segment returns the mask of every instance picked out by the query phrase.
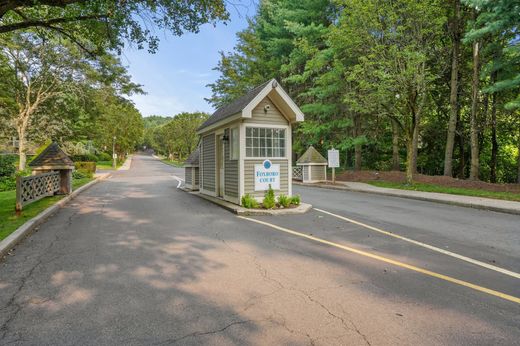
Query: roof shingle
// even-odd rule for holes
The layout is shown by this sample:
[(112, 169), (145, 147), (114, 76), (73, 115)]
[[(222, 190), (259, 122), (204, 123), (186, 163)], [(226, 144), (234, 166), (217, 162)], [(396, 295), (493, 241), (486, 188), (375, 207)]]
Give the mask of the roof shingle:
[(248, 93), (232, 102), (220, 108), (213, 113), (198, 129), (199, 130), (214, 124), (231, 116), (240, 112), (273, 80), (270, 80), (250, 90)]
[(328, 161), (312, 146), (310, 146), (304, 154), (298, 159), (296, 163), (299, 164), (305, 164), (314, 163), (323, 164), (327, 164)]
[(199, 166), (199, 150), (198, 148), (192, 152), (189, 156), (184, 163), (185, 166)]
[(40, 167), (44, 166), (49, 167), (59, 167), (68, 166), (73, 167), (74, 163), (58, 145), (55, 141), (45, 148), (35, 159), (33, 159), (29, 164), (30, 167)]

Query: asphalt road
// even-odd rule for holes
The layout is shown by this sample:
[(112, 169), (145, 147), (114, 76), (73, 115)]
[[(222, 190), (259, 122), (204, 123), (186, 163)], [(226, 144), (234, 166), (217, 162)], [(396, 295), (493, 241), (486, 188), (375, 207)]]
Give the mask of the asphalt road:
[[(520, 280), (513, 275), (520, 272), (520, 217), (516, 216), (383, 196), (295, 186), (295, 191), (316, 208), (358, 222), (353, 223), (317, 210), (299, 216), (240, 218), (206, 201), (177, 189), (178, 182), (172, 175), (183, 177), (183, 172), (146, 156), (136, 156), (129, 171), (122, 171), (86, 191), (51, 218), (34, 234), (17, 247), (13, 255), (0, 262), (0, 344), (41, 345), (147, 345), (158, 344), (359, 345), (507, 345), (520, 344), (520, 303), (510, 300), (520, 296)], [(386, 231), (422, 243), (416, 244), (378, 231)], [(453, 255), (477, 261), (470, 263)], [(497, 270), (486, 268), (486, 264), (495, 266)]]

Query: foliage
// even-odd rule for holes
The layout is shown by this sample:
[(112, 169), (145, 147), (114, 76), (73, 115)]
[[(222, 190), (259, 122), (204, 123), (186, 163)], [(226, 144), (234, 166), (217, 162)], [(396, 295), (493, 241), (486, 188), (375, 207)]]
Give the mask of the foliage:
[(95, 163), (95, 162), (100, 160), (98, 156), (94, 154), (85, 153), (87, 154), (83, 154), (73, 155), (69, 157), (76, 163), (89, 162)]
[(154, 29), (158, 31), (167, 30), (180, 37), (184, 31), (197, 32), (203, 23), (214, 23), (218, 20), (226, 20), (228, 17), (223, 0), (202, 1), (198, 0), (176, 1), (169, 0), (147, 1), (138, 0), (122, 1), (101, 0), (97, 1), (61, 1), (47, 0), (37, 1), (7, 0), (0, 2), (0, 33), (33, 28), (44, 38), (53, 38), (58, 37), (67, 39), (75, 43), (79, 47), (90, 54), (94, 54), (110, 49), (116, 49), (121, 51), (125, 44), (135, 44), (140, 50), (146, 46), (150, 52), (156, 52), (159, 41)]
[(254, 197), (253, 196), (249, 194), (246, 194), (242, 197), (241, 202), (242, 206), (249, 209), (254, 208), (258, 208), (258, 203)]
[[(502, 182), (520, 181), (520, 113), (517, 107), (520, 81), (518, 0), (455, 0), (451, 1), (377, 0), (272, 0), (261, 2), (254, 17), (249, 20), (247, 28), (237, 34), (237, 44), (231, 52), (223, 52), (216, 68), (220, 76), (211, 84), (212, 96), (208, 101), (217, 108), (242, 95), (249, 89), (271, 78), (277, 78), (305, 113), (305, 121), (295, 127), (293, 149), (300, 155), (311, 145), (323, 152), (333, 147), (341, 150), (346, 168), (360, 169), (402, 169), (404, 161), (410, 181), (416, 172), (427, 174), (453, 174), (460, 178), (468, 178), (471, 156), (480, 156), (481, 179)], [(472, 75), (474, 67), (472, 44), (476, 39), (482, 47), (478, 60), (482, 67), (477, 89), (474, 118), (472, 112)]]
[(76, 170), (83, 170), (93, 173), (97, 172), (96, 171), (96, 162), (86, 162), (78, 161), (73, 163)]
[(0, 177), (13, 177), (16, 171), (16, 165), (17, 157), (14, 155), (0, 155)]
[(0, 191), (7, 191), (16, 189), (16, 177), (14, 176), (0, 176)]
[(286, 208), (290, 206), (291, 202), (291, 198), (283, 194), (280, 194), (278, 197), (278, 204), (283, 207)]
[(300, 205), (301, 199), (299, 195), (293, 195), (291, 198), (290, 203), (297, 206)]
[(98, 160), (99, 161), (108, 161), (112, 160), (112, 155), (109, 154), (105, 152), (101, 152), (97, 154)]
[(269, 184), (269, 189), (265, 192), (263, 201), (262, 202), (263, 207), (266, 209), (271, 209), (275, 207), (276, 203), (274, 191), (270, 185)]
[(77, 179), (92, 178), (94, 172), (93, 172), (89, 169), (81, 168), (77, 168), (79, 169), (74, 170), (72, 174), (73, 174), (73, 179)]
[(480, 13), (472, 24), (471, 29), (465, 34), (465, 42), (471, 42), (477, 40), (490, 39), (496, 42), (489, 44), (488, 49), (494, 54), (494, 58), (489, 61), (483, 72), (489, 77), (496, 72), (497, 79), (484, 89), (485, 92), (495, 93), (501, 91), (513, 90), (511, 98), (504, 106), (509, 109), (520, 109), (520, 94), (518, 91), (520, 87), (520, 64), (519, 23), (520, 25), (519, 13), (520, 1), (516, 0), (495, 0), (491, 1), (475, 0), (464, 0), (465, 3)]
[(145, 131), (145, 135), (140, 147), (145, 146), (149, 149), (153, 149), (157, 152), (164, 155), (170, 160), (176, 159), (181, 160), (185, 159), (196, 147), (198, 143), (198, 138), (196, 131), (201, 124), (210, 116), (206, 113), (198, 112), (192, 113), (184, 112), (174, 116), (173, 118), (166, 117), (162, 118), (156, 116), (150, 120), (145, 120), (148, 127)]

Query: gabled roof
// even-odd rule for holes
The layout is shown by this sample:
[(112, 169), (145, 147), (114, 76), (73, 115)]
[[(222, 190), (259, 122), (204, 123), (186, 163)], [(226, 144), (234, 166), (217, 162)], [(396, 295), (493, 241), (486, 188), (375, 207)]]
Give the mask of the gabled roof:
[(275, 105), (279, 107), (282, 112), (286, 112), (290, 114), (294, 121), (303, 121), (303, 114), (301, 111), (274, 78), (252, 89), (247, 93), (234, 101), (220, 108), (213, 113), (197, 130), (200, 131), (211, 126), (229, 119), (234, 116), (241, 117), (252, 117), (252, 110), (264, 97), (268, 96), (272, 97)]
[(48, 146), (34, 159), (28, 164), (31, 167), (68, 167), (74, 168), (74, 164), (73, 162), (58, 145), (55, 141)]
[(312, 163), (317, 164), (327, 164), (327, 160), (312, 146), (310, 146), (304, 154), (298, 159), (296, 163), (299, 164), (308, 164)]
[(199, 150), (198, 148), (192, 152), (189, 156), (184, 163), (184, 166), (199, 166)]

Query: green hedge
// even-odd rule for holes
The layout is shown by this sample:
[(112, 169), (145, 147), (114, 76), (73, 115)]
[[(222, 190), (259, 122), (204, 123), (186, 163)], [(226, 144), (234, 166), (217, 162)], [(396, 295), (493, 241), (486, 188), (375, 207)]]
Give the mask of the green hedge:
[(74, 165), (76, 170), (84, 170), (92, 173), (92, 174), (96, 172), (96, 162), (75, 162)]
[(16, 177), (12, 176), (10, 177), (0, 177), (0, 192), (5, 191), (15, 190), (16, 188)]
[(104, 152), (102, 152), (98, 154), (98, 160), (96, 161), (111, 161), (112, 159), (112, 155), (109, 154)]
[(16, 171), (16, 166), (17, 156), (15, 155), (0, 155), (0, 177), (9, 177), (14, 176), (14, 175)]
[(94, 162), (99, 161), (99, 157), (94, 154), (83, 154), (79, 155), (73, 155), (69, 157), (75, 162)]

